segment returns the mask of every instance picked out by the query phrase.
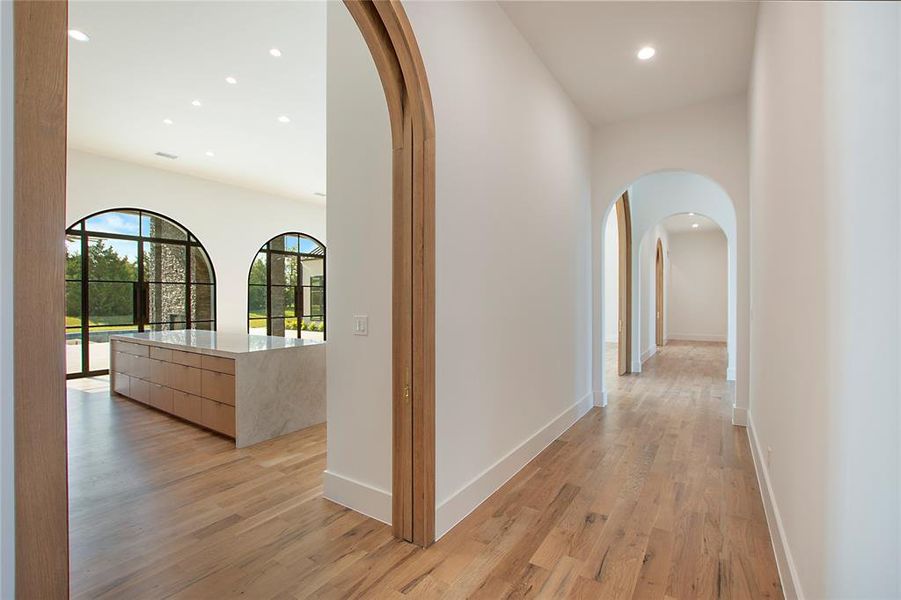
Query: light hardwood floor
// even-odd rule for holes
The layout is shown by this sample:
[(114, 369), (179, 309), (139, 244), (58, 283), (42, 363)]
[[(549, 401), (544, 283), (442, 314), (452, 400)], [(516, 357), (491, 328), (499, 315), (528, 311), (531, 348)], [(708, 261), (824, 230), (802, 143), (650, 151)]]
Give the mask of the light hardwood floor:
[(240, 451), (231, 442), (121, 398), (110, 398), (102, 380), (69, 385), (71, 571), (73, 598), (337, 598), (352, 597), (385, 598), (778, 598), (782, 596), (745, 430), (729, 425), (724, 345), (672, 342), (647, 362), (641, 376), (611, 377), (610, 406), (592, 410), (457, 527), (426, 551), (392, 539), (391, 528), (322, 499), (321, 473), (325, 465), (325, 427), (319, 426)]

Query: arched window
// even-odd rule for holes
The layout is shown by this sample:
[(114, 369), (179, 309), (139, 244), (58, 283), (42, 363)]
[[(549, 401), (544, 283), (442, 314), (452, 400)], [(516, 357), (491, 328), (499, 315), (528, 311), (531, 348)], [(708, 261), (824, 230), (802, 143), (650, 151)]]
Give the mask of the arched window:
[(325, 274), (325, 248), (317, 239), (305, 234), (293, 232), (279, 235), (268, 241), (257, 254), (251, 266), (248, 281), (248, 332), (256, 334), (319, 340), (325, 340), (326, 293)]
[(167, 217), (141, 209), (117, 209), (94, 214), (77, 222), (66, 230), (66, 319), (67, 375), (71, 377), (106, 374), (109, 367), (109, 336), (113, 334), (148, 331), (188, 329), (215, 330), (215, 274), (207, 253), (198, 240), (185, 228)]

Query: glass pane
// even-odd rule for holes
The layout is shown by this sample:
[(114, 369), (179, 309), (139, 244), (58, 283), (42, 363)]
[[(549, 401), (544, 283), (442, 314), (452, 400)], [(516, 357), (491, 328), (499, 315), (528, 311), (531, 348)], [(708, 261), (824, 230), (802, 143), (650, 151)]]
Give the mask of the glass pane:
[(318, 287), (305, 287), (303, 290), (303, 305), (304, 315), (315, 316), (321, 317), (325, 315), (325, 297), (324, 288)]
[(260, 251), (256, 256), (250, 270), (249, 281), (250, 284), (257, 284), (266, 285), (266, 253)]
[(82, 229), (82, 222), (81, 223), (81, 220), (68, 229), (70, 230), (77, 231), (81, 231)]
[(303, 285), (316, 285), (321, 286), (325, 284), (324, 279), (324, 258), (304, 258), (302, 261), (302, 271)]
[(146, 331), (155, 331), (186, 330), (186, 322), (172, 322), (170, 323), (156, 323), (148, 325), (145, 328)]
[(297, 235), (286, 234), (286, 235), (279, 236), (271, 240), (269, 244), (271, 250), (276, 250), (292, 252), (296, 252), (298, 247)]
[(110, 281), (137, 281), (137, 262), (138, 242), (98, 237), (90, 237), (88, 243), (88, 276), (89, 280)]
[(81, 279), (82, 266), (81, 247), (81, 236), (66, 235), (66, 279), (74, 280), (75, 279)]
[(266, 319), (249, 319), (249, 333), (256, 335), (266, 335), (267, 330), (266, 327)]
[(272, 294), (270, 304), (271, 315), (277, 317), (291, 317), (295, 316), (296, 300), (296, 288), (292, 286), (286, 287), (274, 287), (270, 288)]
[(192, 282), (205, 283), (214, 283), (213, 271), (212, 267), (204, 251), (198, 247), (191, 247), (191, 278)]
[(324, 249), (317, 241), (305, 236), (300, 236), (300, 252), (306, 254), (315, 254), (324, 255)]
[(109, 369), (110, 344), (109, 339), (110, 335), (137, 332), (137, 325), (122, 325), (124, 326), (112, 327), (91, 328), (89, 334), (89, 346), (88, 369), (92, 371), (105, 370)]
[(159, 216), (145, 213), (141, 214), (141, 234), (146, 237), (179, 240), (187, 240), (188, 236), (186, 231), (179, 225), (169, 220)]
[(88, 282), (88, 317), (90, 325), (104, 326), (130, 324), (135, 322), (134, 299), (134, 284), (129, 283)]
[(209, 285), (195, 285), (191, 286), (191, 315), (192, 321), (198, 321), (211, 320), (214, 318), (213, 309), (213, 286)]
[(66, 374), (82, 372), (82, 334), (78, 331), (66, 331)]
[(178, 283), (186, 281), (186, 247), (182, 246), (157, 242), (144, 242), (144, 277), (145, 281)]
[(306, 339), (311, 339), (321, 341), (324, 339), (325, 324), (321, 317), (304, 317), (301, 327), (301, 338)]
[(184, 284), (168, 284), (150, 283), (149, 288), (149, 298), (147, 310), (149, 323), (169, 323), (184, 322), (186, 318), (186, 290)]
[(126, 235), (139, 236), (139, 220), (137, 212), (129, 211), (111, 211), (94, 216), (86, 220), (86, 229), (90, 231)]
[(81, 313), (82, 309), (81, 282), (66, 282), (66, 327), (78, 326), (82, 324)]
[(214, 323), (211, 321), (204, 321), (200, 322), (196, 322), (192, 323), (192, 329), (210, 331), (214, 330)]
[(270, 255), (271, 267), (271, 285), (297, 285), (297, 269), (298, 257), (295, 255), (286, 255), (274, 253)]
[(249, 315), (251, 319), (256, 318), (267, 316), (266, 287), (264, 286), (253, 285), (249, 287)]
[(298, 318), (273, 318), (271, 322), (272, 331), (270, 335), (283, 337), (294, 338), (298, 337)]

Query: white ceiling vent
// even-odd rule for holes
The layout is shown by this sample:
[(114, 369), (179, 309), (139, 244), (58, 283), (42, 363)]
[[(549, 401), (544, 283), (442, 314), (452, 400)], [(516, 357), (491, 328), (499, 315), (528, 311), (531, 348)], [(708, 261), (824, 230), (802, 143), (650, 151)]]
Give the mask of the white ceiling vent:
[(161, 157), (174, 160), (178, 158), (178, 156), (176, 155), (164, 152), (156, 152), (155, 155)]

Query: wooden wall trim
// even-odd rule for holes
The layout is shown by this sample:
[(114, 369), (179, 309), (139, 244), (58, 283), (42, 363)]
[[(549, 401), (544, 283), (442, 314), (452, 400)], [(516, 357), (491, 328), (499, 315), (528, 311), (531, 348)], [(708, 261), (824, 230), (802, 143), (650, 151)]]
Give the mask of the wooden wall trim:
[(426, 547), (434, 541), (435, 491), (435, 343), (434, 333), (435, 277), (434, 272), (435, 238), (434, 208), (435, 190), (434, 117), (425, 68), (412, 28), (399, 0), (345, 0), (345, 4), (358, 25), (371, 52), (381, 79), (388, 104), (394, 150), (393, 287), (393, 421), (394, 427), (392, 491), (393, 497), (393, 525), (396, 536)]
[(68, 547), (65, 349), (62, 324), (64, 320), (66, 148), (67, 3), (17, 0), (13, 6), (15, 31), (14, 206), (15, 239), (14, 262), (14, 334), (16, 537), (16, 597), (55, 599), (68, 597)]

